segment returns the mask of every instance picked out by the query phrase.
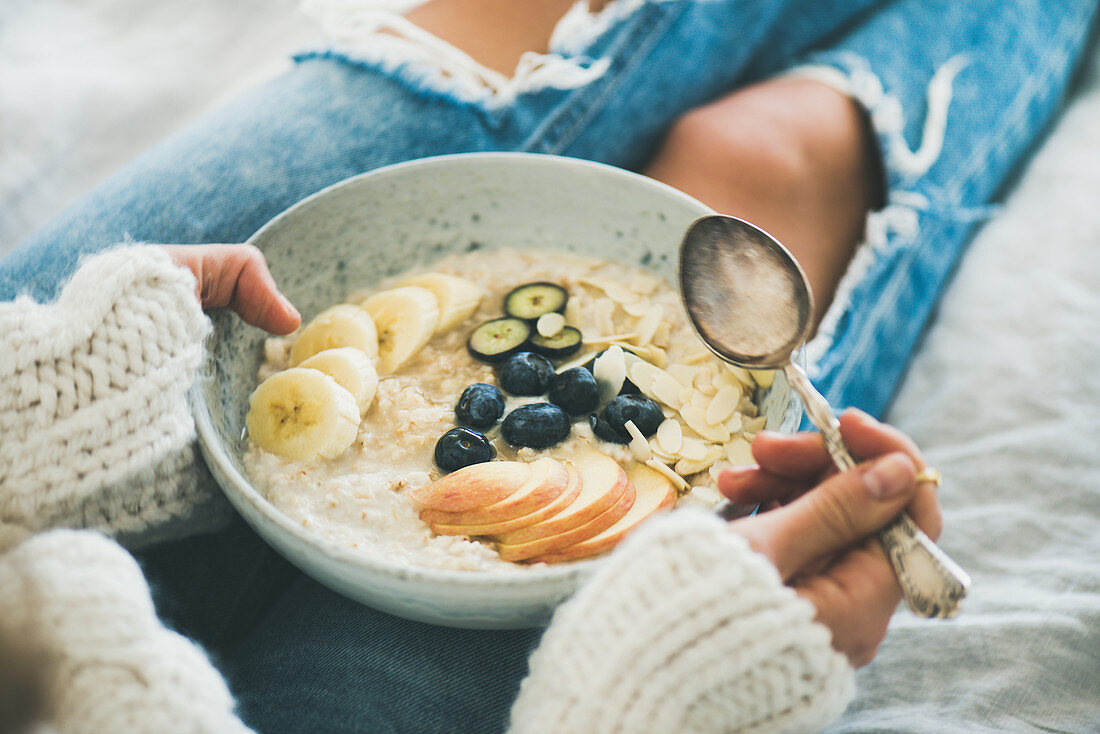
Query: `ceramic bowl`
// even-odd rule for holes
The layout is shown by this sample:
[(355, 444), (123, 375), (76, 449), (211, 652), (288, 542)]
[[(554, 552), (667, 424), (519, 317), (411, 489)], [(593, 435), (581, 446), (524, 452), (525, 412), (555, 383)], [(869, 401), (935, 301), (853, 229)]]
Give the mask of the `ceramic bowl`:
[[(678, 246), (690, 222), (712, 211), (698, 201), (650, 179), (612, 167), (561, 157), (523, 154), (470, 154), (424, 159), (380, 169), (337, 184), (303, 200), (272, 220), (249, 240), (264, 252), (274, 276), (306, 320), (355, 290), (445, 255), (483, 248), (513, 247), (575, 252), (643, 265), (675, 283)], [(241, 460), (246, 447), (242, 435), (249, 394), (256, 387), (265, 334), (227, 313), (216, 313), (205, 369), (192, 394), (199, 440), (211, 470), (232, 504), (265, 541), (306, 573), (335, 590), (372, 607), (418, 621), (468, 628), (505, 628), (544, 625), (553, 610), (601, 561), (597, 559), (548, 567), (500, 572), (453, 571), (411, 566), (342, 547), (288, 519), (254, 488)], [(801, 414), (785, 383), (779, 378), (760, 401), (771, 428), (793, 430)]]

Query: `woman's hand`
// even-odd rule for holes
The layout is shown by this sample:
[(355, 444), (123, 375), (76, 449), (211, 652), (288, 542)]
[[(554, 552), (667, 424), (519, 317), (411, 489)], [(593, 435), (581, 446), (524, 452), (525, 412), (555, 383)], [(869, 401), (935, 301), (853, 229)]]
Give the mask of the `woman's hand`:
[(728, 470), (719, 477), (719, 489), (733, 501), (773, 509), (733, 522), (730, 528), (747, 538), (751, 546), (774, 563), (785, 583), (817, 607), (817, 619), (833, 632), (833, 646), (858, 667), (869, 663), (875, 655), (902, 594), (887, 558), (872, 535), (905, 509), (930, 537), (937, 538), (941, 530), (940, 508), (931, 483), (917, 483), (916, 475), (925, 465), (918, 448), (907, 436), (859, 411), (849, 410), (840, 419), (841, 432), (853, 454), (865, 462), (845, 473), (836, 473), (819, 433), (789, 435), (761, 432), (753, 442), (753, 454), (759, 465)]
[(197, 281), (196, 293), (204, 309), (228, 307), (238, 314), (245, 322), (275, 334), (287, 334), (295, 330), (301, 322), (300, 314), (279, 290), (261, 252), (255, 246), (239, 244), (214, 244), (210, 245), (166, 245), (162, 246), (176, 264), (191, 270)]

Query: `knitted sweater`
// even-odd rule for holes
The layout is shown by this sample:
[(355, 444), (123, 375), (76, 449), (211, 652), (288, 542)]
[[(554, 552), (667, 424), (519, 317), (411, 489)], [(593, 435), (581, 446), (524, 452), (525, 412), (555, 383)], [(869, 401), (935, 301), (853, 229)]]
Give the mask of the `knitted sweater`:
[[(218, 520), (224, 511), (192, 449), (193, 427), (184, 398), (198, 365), (207, 328), (194, 295), (194, 279), (155, 248), (130, 246), (85, 262), (55, 304), (39, 305), (25, 299), (0, 306), (0, 323), (12, 348), (0, 356), (0, 547), (15, 545), (0, 557), (0, 641), (17, 640), (42, 660), (51, 703), (51, 729), (66, 733), (244, 732), (224, 682), (197, 646), (160, 625), (136, 563), (118, 544), (93, 531), (51, 530), (18, 542), (23, 536), (57, 526), (87, 527), (143, 539), (173, 537)], [(651, 520), (625, 541), (577, 594), (559, 608), (534, 655), (511, 715), (514, 734), (562, 732), (776, 732), (817, 730), (838, 716), (852, 696), (853, 673), (845, 659), (831, 648), (829, 631), (814, 621), (814, 608), (782, 584), (775, 569), (713, 515), (680, 510)]]

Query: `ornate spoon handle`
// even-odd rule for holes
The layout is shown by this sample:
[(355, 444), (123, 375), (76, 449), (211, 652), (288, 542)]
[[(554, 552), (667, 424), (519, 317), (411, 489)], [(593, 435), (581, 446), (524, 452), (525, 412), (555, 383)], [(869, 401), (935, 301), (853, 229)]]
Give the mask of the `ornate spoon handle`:
[[(878, 532), (878, 537), (890, 560), (910, 609), (918, 616), (948, 618), (957, 614), (961, 600), (965, 597), (971, 581), (969, 575), (945, 553), (903, 512), (890, 524)], [(856, 465), (839, 432), (839, 423), (828, 404), (812, 384), (802, 369), (793, 363), (787, 363), (784, 368), (787, 380), (803, 399), (807, 415), (822, 434), (827, 448), (837, 468), (844, 471)]]

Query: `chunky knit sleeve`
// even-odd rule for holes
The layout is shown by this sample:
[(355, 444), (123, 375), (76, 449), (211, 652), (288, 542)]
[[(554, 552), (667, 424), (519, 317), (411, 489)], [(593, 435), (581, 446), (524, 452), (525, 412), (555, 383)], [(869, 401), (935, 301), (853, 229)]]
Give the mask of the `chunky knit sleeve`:
[(210, 328), (194, 294), (194, 277), (185, 269), (175, 266), (160, 248), (129, 245), (86, 260), (54, 303), (39, 304), (24, 296), (0, 306), (0, 328), (5, 346), (0, 352), (0, 521), (34, 531), (59, 526), (96, 528), (124, 539), (149, 540), (181, 534), (181, 527), (210, 526), (225, 516), (224, 501), (218, 496), (193, 443), (194, 431), (186, 396), (202, 357), (202, 342)]
[(32, 537), (0, 557), (0, 644), (17, 645), (29, 664), (37, 666), (37, 678), (46, 695), (50, 730), (74, 734), (193, 734), (198, 733), (245, 734), (249, 731), (234, 714), (234, 703), (226, 684), (196, 644), (160, 625), (138, 564), (122, 548), (100, 535), (85, 531), (55, 530)]
[(839, 716), (853, 695), (854, 673), (845, 658), (831, 648), (829, 630), (813, 621), (814, 608), (782, 584), (775, 568), (716, 517), (684, 509), (654, 520), (625, 541), (574, 598), (559, 608), (530, 662), (530, 671), (512, 711), (512, 734), (567, 732), (577, 734), (763, 732), (817, 731)]

